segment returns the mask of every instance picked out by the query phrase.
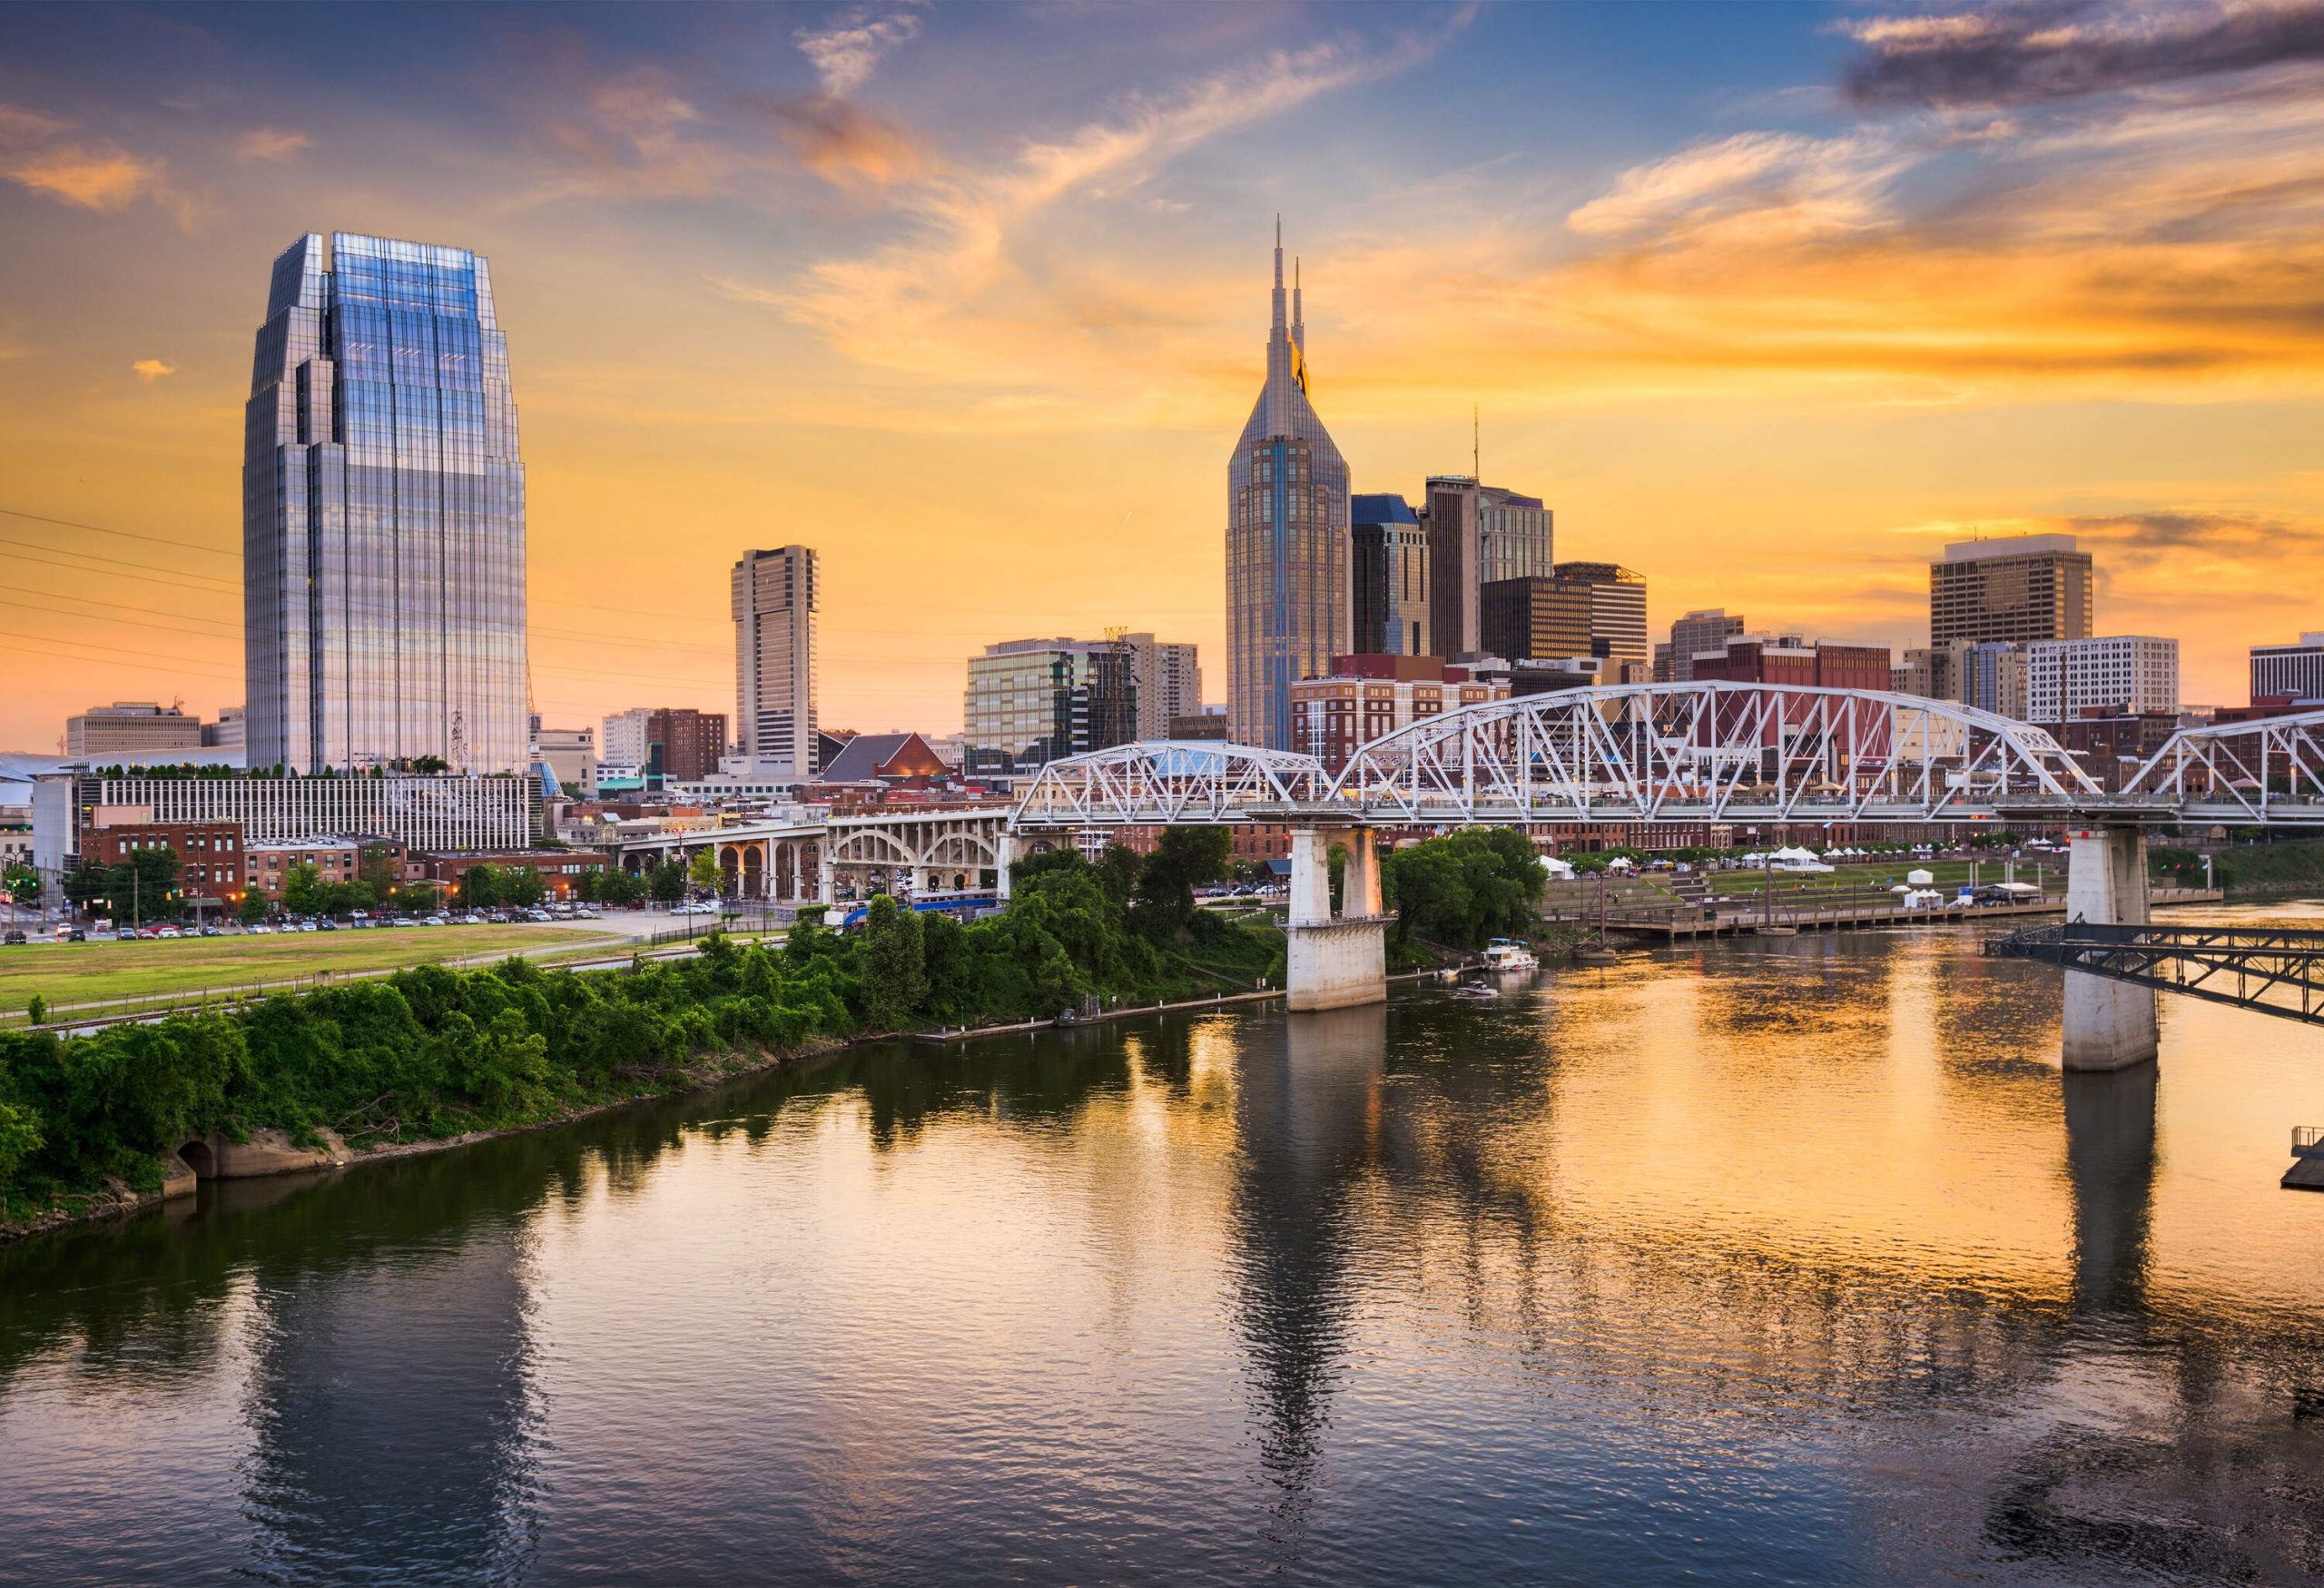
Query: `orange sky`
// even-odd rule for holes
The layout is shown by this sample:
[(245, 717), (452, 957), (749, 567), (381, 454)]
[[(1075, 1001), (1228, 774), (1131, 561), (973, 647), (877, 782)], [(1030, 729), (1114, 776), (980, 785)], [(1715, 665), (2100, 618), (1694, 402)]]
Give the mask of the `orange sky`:
[(823, 718), (860, 727), (958, 727), (963, 656), (990, 640), (1128, 626), (1202, 643), (1207, 695), (1221, 700), (1224, 455), (1261, 377), (1272, 217), (1303, 259), (1315, 397), (1364, 490), (1403, 490), (1468, 462), (1470, 404), (1482, 406), (1484, 474), (1552, 504), (1560, 556), (1620, 559), (1647, 573), (1655, 622), (1706, 604), (1828, 636), (1922, 643), (1927, 557), (1967, 534), (2070, 528), (2099, 554), (2101, 631), (2179, 635), (2190, 703), (2243, 699), (2242, 647), (2324, 626), (2316, 536), (2324, 510), (2324, 69), (2302, 45), (2313, 0), (2230, 7), (2183, 4), (1875, 15), (1857, 7), (855, 7), (841, 10), (119, 12), (13, 7), (0, 21), (0, 748), (51, 750), (67, 715), (97, 701), (180, 697), (205, 715), (239, 700), (239, 418), (269, 261), (303, 231), (359, 230), (473, 247), (491, 258), (527, 462), (535, 695), (553, 725), (650, 703), (732, 709), (726, 569), (741, 547), (804, 540), (824, 557)]

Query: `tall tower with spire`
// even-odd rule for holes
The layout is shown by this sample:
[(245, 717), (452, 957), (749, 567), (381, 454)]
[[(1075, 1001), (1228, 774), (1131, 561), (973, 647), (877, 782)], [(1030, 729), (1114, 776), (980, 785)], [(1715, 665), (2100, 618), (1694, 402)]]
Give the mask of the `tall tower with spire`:
[(1290, 693), (1294, 681), (1326, 672), (1334, 656), (1348, 650), (1349, 495), (1347, 465), (1311, 404), (1300, 291), (1295, 262), (1287, 318), (1280, 222), (1278, 218), (1265, 382), (1230, 459), (1226, 550), (1230, 733), (1237, 744), (1290, 750), (1305, 749), (1295, 742)]

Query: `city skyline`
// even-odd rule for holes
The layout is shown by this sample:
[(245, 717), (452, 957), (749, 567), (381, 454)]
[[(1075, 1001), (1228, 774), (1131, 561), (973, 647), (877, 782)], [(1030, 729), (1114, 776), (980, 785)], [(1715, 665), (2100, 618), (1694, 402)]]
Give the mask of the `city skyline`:
[[(773, 15), (503, 13), (477, 45), (498, 82), (409, 67), (441, 48), (442, 16), (355, 10), (280, 30), (252, 13), (18, 11), (0, 19), (0, 222), (22, 245), (0, 335), (0, 465), (15, 594), (0, 745), (37, 751), (92, 703), (184, 697), (204, 718), (241, 701), (235, 459), (257, 274), (284, 236), (338, 229), (458, 242), (492, 258), (526, 400), (536, 699), (549, 724), (587, 723), (647, 698), (718, 706), (733, 695), (726, 615), (702, 596), (771, 520), (810, 514), (856, 528), (826, 557), (825, 718), (866, 728), (955, 725), (960, 657), (1009, 635), (1135, 626), (1197, 640), (1225, 678), (1216, 454), (1249, 400), (1249, 283), (1275, 212), (1292, 217), (1332, 352), (1317, 391), (1359, 492), (1402, 492), (1470, 459), (1470, 402), (1482, 403), (1483, 473), (1541, 493), (1561, 516), (1561, 552), (1637, 567), (1652, 581), (1656, 633), (1683, 610), (1723, 605), (1773, 625), (1904, 648), (1924, 644), (1926, 562), (1974, 533), (2071, 532), (2097, 557), (2103, 632), (2178, 636), (2190, 702), (2242, 699), (2247, 646), (2312, 629), (2320, 336), (2298, 310), (2318, 249), (2303, 180), (2324, 163), (2313, 60), (2262, 26), (2239, 53), (2209, 48), (2211, 7), (2165, 7), (2171, 50), (2112, 48), (2131, 23), (2102, 7), (2064, 44), (2004, 15), (1974, 57), (1950, 54), (1904, 12), (1816, 6), (1700, 10), (1654, 29), (1614, 9), (1171, 10), (1114, 18), (1102, 52), (1086, 23), (1058, 13), (800, 10)], [(1043, 90), (994, 113), (993, 74), (1037, 44)], [(1401, 109), (1389, 128), (1366, 91), (1391, 84)]]

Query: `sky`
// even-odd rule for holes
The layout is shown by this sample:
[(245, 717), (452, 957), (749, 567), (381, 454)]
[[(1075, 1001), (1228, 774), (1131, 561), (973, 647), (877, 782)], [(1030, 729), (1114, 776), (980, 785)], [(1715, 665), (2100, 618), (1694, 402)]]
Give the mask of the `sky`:
[(1652, 5), (889, 4), (840, 5), (0, 7), (0, 749), (53, 750), (67, 715), (112, 699), (240, 703), (240, 419), (271, 259), (305, 232), (365, 232), (472, 248), (490, 258), (527, 467), (532, 690), (549, 725), (579, 725), (635, 705), (733, 710), (728, 569), (742, 549), (803, 541), (822, 557), (821, 705), (826, 725), (957, 729), (966, 656), (991, 641), (1128, 627), (1201, 644), (1206, 697), (1222, 701), (1226, 457), (1261, 383), (1275, 218), (1304, 280), (1313, 395), (1363, 490), (1417, 494), (1426, 474), (1468, 470), (1552, 506), (1558, 557), (1622, 561), (1648, 576), (1652, 622), (1718, 605), (1762, 626), (1905, 647), (1926, 641), (1926, 563), (1949, 539), (2040, 530), (2076, 533), (2099, 559), (2098, 632), (2177, 635), (2189, 703), (2241, 702), (2245, 648), (2324, 625), (2324, 0)]

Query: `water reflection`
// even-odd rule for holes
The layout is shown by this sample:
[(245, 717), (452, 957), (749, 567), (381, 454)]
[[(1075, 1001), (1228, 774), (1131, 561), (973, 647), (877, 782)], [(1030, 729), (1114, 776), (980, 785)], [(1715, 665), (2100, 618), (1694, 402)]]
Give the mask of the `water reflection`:
[(312, 1179), (206, 1188), (197, 1205), (0, 1250), (0, 1580), (559, 1581), (612, 1573), (657, 1580), (1286, 1582), (2013, 1579), (2288, 1580), (2324, 1571), (2324, 1201), (2276, 1191), (2283, 1119), (2324, 1119), (2324, 1036), (2224, 1009), (2172, 1009), (2161, 1067), (2061, 1076), (2055, 975), (1930, 934), (1726, 944), (1541, 980), (1491, 1005), (1406, 990), (1389, 1006), (1296, 1017), (1254, 1008), (943, 1047), (896, 1044), (474, 1149)]

